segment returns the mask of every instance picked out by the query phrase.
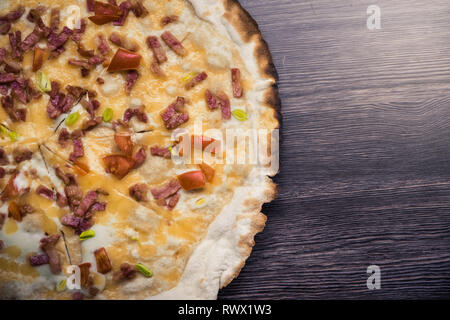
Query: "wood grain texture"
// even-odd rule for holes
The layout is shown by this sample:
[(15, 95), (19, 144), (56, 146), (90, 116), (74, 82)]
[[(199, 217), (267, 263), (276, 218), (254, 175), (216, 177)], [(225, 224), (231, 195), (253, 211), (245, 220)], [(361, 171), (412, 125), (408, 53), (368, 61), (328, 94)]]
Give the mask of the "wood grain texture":
[[(389, 0), (363, 1), (241, 0), (242, 4), (258, 22), (265, 38), (269, 44), (280, 76), (283, 124), (282, 131), (281, 172), (275, 179), (281, 190), (279, 198), (263, 208), (269, 219), (266, 229), (256, 237), (256, 246), (240, 276), (218, 294), (223, 299), (383, 299), (450, 298), (450, 6), (448, 1)], [(366, 286), (366, 269), (371, 263), (381, 267), (381, 290), (369, 291)], [(366, 26), (367, 6), (375, 4), (381, 8), (381, 30), (369, 31)]]

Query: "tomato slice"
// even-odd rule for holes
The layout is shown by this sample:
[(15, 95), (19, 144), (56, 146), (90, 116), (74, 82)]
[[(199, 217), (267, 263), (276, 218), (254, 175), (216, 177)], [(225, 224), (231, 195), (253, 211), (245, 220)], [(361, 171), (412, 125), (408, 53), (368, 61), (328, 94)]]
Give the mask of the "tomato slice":
[(118, 20), (121, 17), (117, 15), (95, 15), (93, 16), (88, 17), (91, 21), (97, 25), (104, 25), (104, 24)]
[(199, 165), (201, 170), (203, 173), (205, 177), (207, 182), (211, 182), (213, 179), (215, 174), (215, 170), (210, 166), (204, 162)]
[(106, 166), (106, 172), (114, 175), (119, 179), (121, 179), (127, 175), (133, 167), (134, 165), (134, 160), (131, 158), (126, 156), (118, 155), (110, 155), (105, 157), (104, 156), (103, 160)]
[(124, 49), (120, 47), (116, 52), (109, 65), (107, 71), (111, 72), (129, 70), (134, 70), (138, 68), (141, 59), (141, 55)]
[(126, 154), (126, 155), (131, 156), (132, 152), (133, 152), (134, 144), (132, 140), (130, 135), (124, 135), (115, 133), (117, 134), (114, 135), (114, 139), (117, 145), (120, 149), (120, 150)]
[(206, 183), (205, 180), (205, 176), (201, 170), (195, 170), (197, 171), (193, 171), (187, 172), (177, 176), (179, 182), (182, 188), (188, 191), (191, 190), (198, 189), (204, 187)]
[(119, 16), (123, 15), (123, 11), (121, 10), (119, 6), (104, 2), (96, 1), (94, 3), (94, 11), (95, 15), (114, 15)]

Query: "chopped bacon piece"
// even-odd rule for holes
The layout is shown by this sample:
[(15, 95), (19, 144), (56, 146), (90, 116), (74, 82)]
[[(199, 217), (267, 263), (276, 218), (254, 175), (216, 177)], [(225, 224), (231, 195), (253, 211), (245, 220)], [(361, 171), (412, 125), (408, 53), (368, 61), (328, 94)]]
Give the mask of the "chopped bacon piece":
[(165, 199), (177, 193), (181, 186), (177, 179), (172, 179), (167, 184), (160, 188), (155, 188), (151, 190), (151, 192), (154, 198), (158, 200), (159, 199)]
[(136, 116), (140, 122), (146, 123), (148, 122), (148, 118), (146, 113), (145, 112), (144, 108), (140, 107), (142, 108), (129, 108), (126, 110), (125, 111), (123, 117), (123, 122), (126, 124), (130, 121), (133, 116)]
[(21, 18), (25, 11), (25, 9), (23, 6), (19, 6), (17, 9), (3, 16), (0, 16), (0, 34), (7, 34), (9, 31), (11, 27), (11, 23)]
[(57, 177), (61, 179), (66, 186), (74, 185), (76, 186), (77, 184), (76, 179), (74, 175), (70, 173), (66, 173), (58, 167), (55, 168), (55, 173)]
[(16, 163), (19, 163), (31, 159), (33, 154), (29, 149), (23, 148), (17, 148), (13, 150), (13, 158)]
[(7, 155), (5, 150), (1, 147), (0, 148), (0, 165), (8, 165), (9, 163), (8, 155)]
[(148, 201), (147, 194), (148, 188), (146, 184), (144, 183), (139, 183), (134, 185), (129, 188), (129, 195), (137, 201), (141, 201), (145, 202)]
[(105, 83), (105, 80), (102, 78), (100, 77), (99, 76), (96, 80), (97, 83), (101, 85)]
[(88, 59), (88, 63), (93, 66), (98, 65), (102, 63), (106, 60), (104, 57), (100, 56), (97, 56), (95, 55), (93, 56)]
[(16, 33), (9, 33), (9, 38), (11, 49), (11, 57), (14, 59), (21, 61), (23, 58), (23, 56), (20, 48), (21, 40), (21, 32), (19, 31), (14, 32)]
[(201, 82), (207, 79), (207, 73), (205, 72), (201, 72), (201, 73), (197, 75), (191, 79), (186, 83), (185, 88), (187, 90), (189, 90), (193, 88)]
[(3, 108), (13, 122), (21, 121), (25, 121), (26, 117), (26, 109), (22, 109), (16, 108), (14, 106), (14, 101), (11, 95), (9, 95), (1, 97), (1, 103)]
[(82, 126), (82, 131), (85, 132), (91, 130), (96, 127), (100, 124), (101, 124), (103, 120), (101, 116), (97, 116), (99, 117), (92, 118), (84, 122)]
[(61, 219), (61, 223), (66, 226), (73, 227), (71, 228), (77, 229), (80, 224), (82, 218), (69, 214), (64, 216)]
[(79, 44), (81, 41), (82, 34), (85, 32), (86, 28), (86, 21), (85, 19), (81, 19), (80, 22), (80, 27), (76, 29), (74, 29), (71, 38), (74, 42)]
[(48, 39), (48, 47), (50, 51), (53, 51), (60, 47), (62, 47), (73, 33), (73, 30), (72, 30), (65, 26), (62, 31), (58, 34), (56, 32), (52, 31), (49, 36)]
[(92, 67), (87, 60), (71, 59), (69, 59), (68, 62), (71, 65), (77, 66), (81, 67), (85, 69), (91, 69)]
[(3, 62), (3, 59), (6, 57), (7, 53), (6, 49), (2, 48), (0, 48), (0, 66)]
[(4, 243), (1, 239), (0, 241), (0, 249), (1, 251), (4, 247)]
[(126, 85), (125, 90), (127, 94), (129, 94), (136, 83), (139, 77), (139, 73), (135, 70), (131, 70), (127, 72), (126, 81)]
[(126, 134), (115, 133), (114, 138), (115, 142), (121, 151), (125, 153), (128, 157), (129, 156), (133, 153), (134, 144), (132, 140), (130, 135)]
[(79, 291), (75, 292), (72, 295), (72, 299), (75, 300), (84, 300), (84, 296), (85, 297), (83, 293)]
[(177, 54), (181, 56), (185, 56), (187, 54), (186, 50), (183, 46), (180, 41), (178, 41), (174, 35), (170, 32), (169, 31), (165, 31), (161, 36), (161, 37), (166, 44)]
[(0, 167), (0, 179), (4, 178), (7, 172), (6, 171), (3, 167)]
[(205, 186), (205, 177), (202, 171), (198, 170), (196, 171), (192, 171), (181, 174), (177, 176), (179, 182), (182, 188), (188, 191), (201, 188)]
[(218, 108), (219, 106), (217, 102), (217, 101), (216, 97), (212, 94), (210, 90), (207, 89), (205, 93), (206, 100), (208, 108), (212, 110)]
[(164, 26), (165, 26), (171, 23), (177, 22), (179, 19), (180, 18), (176, 15), (169, 15), (171, 16), (166, 16), (161, 19), (161, 25)]
[(89, 58), (94, 56), (95, 55), (95, 51), (91, 49), (92, 50), (89, 50), (85, 49), (83, 45), (80, 43), (78, 46), (77, 51), (81, 56)]
[(0, 213), (0, 230), (1, 230), (4, 224), (4, 222), (6, 219), (6, 214), (2, 213)]
[(156, 61), (153, 61), (151, 64), (150, 68), (154, 75), (155, 75), (159, 77), (166, 77), (166, 75), (159, 65)]
[(98, 35), (98, 49), (102, 55), (106, 55), (110, 52), (110, 48), (102, 34)]
[(231, 118), (231, 114), (230, 101), (227, 95), (222, 91), (220, 91), (216, 96), (220, 105), (221, 106), (222, 118), (227, 120)]
[(123, 35), (116, 32), (112, 32), (109, 38), (110, 41), (114, 44), (127, 50), (134, 52), (138, 51), (140, 47), (138, 43), (131, 39), (130, 39)]
[(38, 26), (35, 26), (34, 30), (26, 37), (20, 45), (20, 49), (25, 53), (32, 49), (39, 41), (44, 35), (44, 31)]
[(100, 273), (105, 274), (111, 271), (112, 270), (112, 266), (110, 260), (104, 247), (97, 249), (94, 253), (96, 259), (97, 267), (97, 271)]
[(120, 267), (120, 271), (115, 272), (113, 276), (113, 280), (116, 281), (124, 280), (127, 279), (127, 280), (135, 278), (137, 271), (137, 269), (135, 265), (131, 265), (127, 263), (123, 263)]
[(69, 160), (73, 161), (72, 162), (76, 161), (76, 159), (84, 156), (84, 150), (83, 145), (81, 139), (74, 139), (73, 142), (73, 151), (69, 156)]
[(127, 17), (132, 6), (131, 5), (128, 1), (123, 1), (119, 6), (119, 7), (122, 11), (122, 15), (121, 16), (118, 20), (113, 22), (113, 25), (116, 26), (123, 26)]
[(11, 27), (11, 23), (8, 21), (0, 20), (0, 34), (4, 35), (6, 34), (10, 31)]
[(87, 4), (87, 10), (90, 12), (94, 12), (94, 4), (95, 0), (86, 0)]
[(89, 191), (84, 197), (80, 203), (80, 204), (76, 210), (75, 213), (76, 216), (83, 217), (89, 209), (96, 201), (98, 197), (98, 193), (95, 191)]
[(144, 17), (148, 15), (148, 11), (144, 6), (142, 3), (142, 0), (129, 0), (132, 6), (131, 9), (135, 16), (139, 18), (140, 17)]
[(14, 61), (6, 57), (2, 60), (4, 60), (5, 68), (4, 66), (5, 72), (15, 73), (19, 73), (22, 71), (22, 67), (20, 63), (16, 61)]
[(106, 168), (106, 172), (114, 175), (119, 179), (121, 179), (126, 176), (129, 172), (134, 166), (134, 161), (132, 158), (120, 155), (111, 155), (103, 158), (104, 163), (105, 161)]
[(172, 196), (169, 200), (167, 204), (167, 208), (172, 211), (178, 202), (180, 198), (180, 194), (178, 193), (176, 193), (176, 194)]
[(120, 48), (119, 48), (112, 59), (108, 67), (107, 71), (111, 72), (137, 69), (140, 63), (141, 57), (139, 54)]
[(11, 73), (0, 73), (0, 82), (1, 84), (8, 83), (15, 81), (17, 78), (17, 76), (15, 74)]
[(35, 46), (33, 60), (32, 71), (35, 72), (39, 70), (42, 66), (44, 62), (46, 52), (45, 50)]
[(59, 255), (55, 247), (60, 237), (60, 235), (59, 234), (55, 234), (50, 236), (42, 238), (40, 241), (40, 248), (48, 255), (49, 259), (50, 269), (53, 274), (59, 274), (61, 271), (61, 264)]
[(160, 147), (156, 146), (154, 146), (150, 148), (152, 156), (156, 156), (163, 157), (167, 159), (170, 159), (171, 157), (171, 153), (169, 149), (169, 148)]
[(70, 140), (71, 139), (70, 134), (66, 128), (62, 128), (59, 134), (58, 139), (58, 143), (63, 147), (67, 146), (67, 145)]
[(92, 99), (88, 101), (85, 99), (81, 99), (80, 102), (81, 104), (86, 110), (89, 114), (91, 118), (92, 119), (96, 118), (95, 117), (96, 110), (100, 107), (100, 103), (98, 100), (94, 99)]
[(31, 266), (33, 266), (33, 267), (42, 265), (50, 263), (49, 262), (49, 256), (46, 254), (41, 254), (37, 255), (33, 255), (29, 257), (29, 261)]
[(60, 21), (60, 12), (59, 8), (53, 8), (51, 9), (50, 18), (50, 28), (53, 30), (57, 30), (59, 29)]
[(43, 185), (39, 185), (36, 190), (36, 193), (41, 196), (50, 200), (54, 200), (54, 194), (53, 190), (52, 190), (48, 188)]
[(233, 96), (235, 98), (241, 98), (243, 93), (243, 91), (241, 83), (241, 74), (239, 69), (237, 68), (232, 68), (231, 71), (232, 82)]
[(145, 162), (146, 158), (146, 149), (145, 147), (141, 147), (133, 156), (134, 164), (133, 168), (136, 169), (138, 168)]
[(76, 209), (79, 205), (83, 196), (83, 195), (82, 191), (80, 187), (76, 185), (69, 185), (64, 188), (64, 189), (67, 200), (69, 205), (72, 210), (76, 210)]
[(60, 193), (58, 191), (56, 194), (56, 204), (60, 207), (62, 208), (63, 207), (67, 206), (68, 202), (66, 197)]
[(158, 63), (160, 64), (168, 60), (164, 49), (156, 36), (149, 36), (146, 41), (148, 46), (153, 52), (155, 58)]
[(183, 111), (185, 100), (183, 97), (178, 97), (177, 100), (168, 107), (161, 113), (161, 117), (164, 122), (167, 129), (173, 129), (188, 121), (189, 117), (188, 113)]

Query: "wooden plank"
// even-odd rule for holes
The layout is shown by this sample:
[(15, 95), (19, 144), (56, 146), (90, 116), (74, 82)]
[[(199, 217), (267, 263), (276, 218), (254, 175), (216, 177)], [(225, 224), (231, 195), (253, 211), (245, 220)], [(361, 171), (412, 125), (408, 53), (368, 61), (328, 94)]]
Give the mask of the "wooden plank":
[[(242, 0), (244, 6), (258, 22), (271, 48), (280, 77), (283, 117), (281, 163), (281, 174), (275, 179), (282, 189), (279, 198), (263, 208), (269, 219), (265, 231), (256, 237), (256, 246), (241, 275), (219, 294), (219, 298), (265, 299), (450, 298), (450, 93), (450, 9), (447, 1), (380, 0), (375, 3), (381, 8), (381, 30), (369, 31), (366, 26), (367, 8), (372, 1), (342, 1)], [(366, 286), (366, 269), (371, 263), (381, 267), (381, 290), (369, 291)]]

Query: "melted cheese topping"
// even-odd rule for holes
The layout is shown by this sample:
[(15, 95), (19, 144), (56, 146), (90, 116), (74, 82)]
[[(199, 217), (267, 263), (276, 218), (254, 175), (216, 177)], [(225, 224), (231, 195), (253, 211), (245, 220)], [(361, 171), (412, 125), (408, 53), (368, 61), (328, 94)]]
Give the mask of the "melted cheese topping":
[[(72, 146), (62, 148), (57, 141), (60, 130), (65, 127), (70, 131), (80, 128), (89, 115), (78, 105), (72, 110), (81, 113), (77, 123), (69, 127), (63, 122), (66, 114), (54, 121), (47, 117), (48, 96), (44, 94), (42, 98), (27, 105), (27, 122), (12, 123), (0, 107), (0, 122), (18, 134), (19, 140), (13, 143), (3, 136), (0, 145), (11, 151), (20, 144), (37, 152), (39, 146), (46, 163), (33, 163), (49, 174), (37, 178), (31, 192), (23, 196), (23, 202), (32, 205), (39, 212), (33, 213), (40, 228), (36, 237), (37, 243), (44, 233), (55, 234), (61, 229), (60, 218), (69, 212), (68, 208), (59, 208), (51, 201), (37, 195), (33, 191), (40, 183), (63, 193), (62, 185), (52, 173), (53, 168), (58, 166), (77, 175), (78, 182), (84, 192), (102, 187), (109, 193), (106, 210), (95, 214), (96, 237), (81, 242), (82, 261), (92, 263), (91, 272), (96, 270), (94, 250), (105, 247), (114, 269), (118, 270), (122, 263), (143, 263), (154, 272), (151, 280), (140, 277), (133, 281), (116, 283), (108, 274), (102, 298), (144, 298), (172, 288), (178, 283), (190, 254), (206, 233), (209, 225), (233, 196), (233, 190), (240, 186), (250, 170), (250, 166), (213, 165), (216, 172), (214, 180), (201, 190), (192, 192), (180, 191), (182, 197), (172, 212), (158, 205), (151, 195), (150, 201), (138, 203), (129, 196), (129, 187), (137, 183), (146, 183), (150, 189), (158, 187), (182, 172), (199, 168), (195, 165), (174, 164), (171, 160), (151, 156), (147, 148), (147, 159), (143, 166), (130, 172), (122, 181), (106, 173), (101, 158), (106, 155), (120, 153), (114, 142), (114, 132), (109, 124), (103, 124), (88, 133), (82, 138), (85, 155), (79, 161), (89, 172), (81, 174), (77, 167), (68, 161)], [(197, 18), (190, 5), (183, 0), (153, 1), (145, 0), (144, 4), (151, 14), (139, 20), (130, 11), (124, 27), (115, 27), (110, 23), (99, 27), (89, 21), (81, 41), (86, 49), (97, 49), (97, 36), (101, 34), (107, 39), (113, 31), (137, 42), (142, 59), (138, 70), (140, 77), (130, 94), (125, 93), (125, 73), (108, 73), (103, 65), (99, 65), (85, 78), (80, 77), (80, 68), (67, 64), (70, 58), (83, 58), (78, 55), (76, 44), (70, 40), (65, 45), (66, 50), (58, 59), (46, 60), (41, 70), (52, 80), (57, 80), (64, 87), (69, 84), (97, 91), (101, 107), (96, 113), (100, 116), (107, 107), (113, 109), (113, 119), (120, 119), (127, 108), (143, 105), (150, 121), (147, 125), (131, 120), (135, 144), (147, 146), (169, 146), (171, 132), (165, 129), (160, 113), (180, 95), (188, 99), (187, 109), (191, 120), (182, 126), (193, 132), (195, 122), (199, 120), (203, 130), (243, 127), (236, 119), (223, 122), (219, 111), (209, 111), (205, 101), (205, 90), (223, 90), (228, 94), (233, 108), (240, 108), (257, 115), (255, 103), (246, 98), (232, 99), (230, 68), (237, 67), (241, 70), (244, 92), (251, 92), (256, 85), (246, 68), (236, 46), (227, 38), (216, 32), (212, 25)], [(31, 250), (20, 243), (12, 245), (12, 239), (27, 237), (29, 232), (13, 219), (8, 217), (0, 234), (7, 247), (0, 252), (0, 282), (18, 278), (26, 283), (44, 278), (51, 283), (51, 289), (44, 289), (48, 297), (68, 298), (67, 292), (59, 293), (54, 289), (60, 278), (49, 273), (48, 266), (33, 268), (23, 258)], [(146, 43), (146, 38), (151, 35), (159, 36), (164, 30), (169, 30), (182, 42), (188, 53), (186, 57), (179, 57), (160, 40), (169, 60), (160, 66), (167, 75), (163, 80), (149, 72), (153, 55)], [(39, 5), (54, 6), (56, 2), (66, 9), (70, 4), (81, 5), (83, 17), (89, 16), (85, 8), (85, 1), (25, 0), (20, 4), (30, 9)], [(207, 71), (208, 78), (192, 90), (186, 91), (184, 78), (189, 74)], [(13, 30), (21, 30), (24, 36), (31, 32), (34, 25), (25, 20), (27, 11), (18, 23), (13, 24)], [(36, 76), (31, 71), (32, 51), (24, 55), (25, 72), (36, 84)], [(165, 16), (174, 14), (180, 16), (179, 22), (162, 27), (160, 21)], [(7, 36), (1, 36), (0, 47), (9, 47)], [(111, 59), (117, 47), (108, 41), (111, 51), (106, 58)], [(61, 12), (61, 28), (65, 23), (66, 13), (64, 8)], [(96, 82), (99, 76), (106, 81), (102, 86)], [(10, 4), (2, 12), (10, 11), (16, 5)], [(60, 249), (61, 255), (68, 259), (65, 250)], [(48, 13), (43, 20), (48, 22)], [(251, 126), (251, 121), (244, 125)]]

